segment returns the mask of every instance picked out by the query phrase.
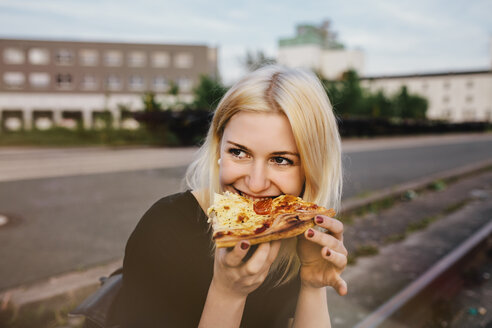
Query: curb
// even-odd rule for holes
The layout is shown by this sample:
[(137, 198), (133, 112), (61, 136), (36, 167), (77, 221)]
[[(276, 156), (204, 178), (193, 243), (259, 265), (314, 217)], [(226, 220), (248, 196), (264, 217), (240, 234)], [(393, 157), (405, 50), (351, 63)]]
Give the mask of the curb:
[[(18, 287), (4, 291), (0, 293), (0, 312), (10, 308), (18, 310), (28, 305), (39, 304), (59, 297), (63, 295), (73, 294), (80, 290), (98, 286), (100, 277), (107, 276), (112, 272), (122, 266), (123, 258), (103, 265), (96, 266), (86, 270), (67, 273), (52, 277), (46, 280), (27, 286)], [(416, 180), (393, 187), (382, 189), (365, 198), (352, 198), (342, 202), (342, 213), (354, 212), (356, 210), (386, 199), (398, 197), (408, 190), (420, 190), (426, 188), (433, 182), (437, 180), (446, 180), (464, 177), (492, 167), (492, 159), (476, 163), (471, 164)]]
[(342, 206), (341, 213), (347, 213), (356, 211), (356, 210), (367, 206), (373, 203), (378, 202), (383, 200), (400, 196), (410, 190), (420, 190), (424, 189), (437, 180), (445, 180), (461, 178), (492, 167), (492, 159), (488, 159), (477, 163), (470, 164), (457, 168), (442, 172), (395, 186), (386, 188), (379, 190), (364, 198), (360, 198), (354, 197), (342, 202)]

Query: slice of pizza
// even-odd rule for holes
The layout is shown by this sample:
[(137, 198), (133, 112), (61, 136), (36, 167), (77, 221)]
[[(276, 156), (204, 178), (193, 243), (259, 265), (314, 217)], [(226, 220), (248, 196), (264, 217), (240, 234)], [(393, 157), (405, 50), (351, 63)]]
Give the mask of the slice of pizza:
[(207, 211), (209, 218), (208, 222), (212, 223), (213, 237), (217, 247), (232, 247), (242, 240), (248, 240), (251, 245), (297, 236), (309, 228), (314, 226), (314, 217), (319, 214), (333, 217), (336, 212), (332, 209), (328, 209), (309, 202), (304, 201), (300, 198), (290, 195), (282, 195), (275, 198), (267, 198), (254, 201), (240, 195), (226, 191), (223, 195), (215, 194), (214, 203)]

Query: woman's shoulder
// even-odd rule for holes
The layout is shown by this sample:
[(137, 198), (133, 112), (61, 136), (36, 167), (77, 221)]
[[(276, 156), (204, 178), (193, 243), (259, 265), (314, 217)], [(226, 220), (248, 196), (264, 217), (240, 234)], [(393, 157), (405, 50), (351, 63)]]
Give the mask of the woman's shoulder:
[(163, 197), (154, 203), (143, 215), (136, 227), (132, 235), (145, 233), (147, 235), (160, 232), (161, 234), (164, 229), (168, 231), (170, 229), (179, 229), (180, 227), (187, 226), (192, 222), (196, 226), (197, 221), (202, 224), (206, 223), (206, 216), (191, 191), (188, 190)]
[(196, 213), (199, 208), (198, 202), (197, 202), (190, 190), (169, 195), (162, 198), (157, 201), (147, 210), (143, 216), (143, 218), (152, 217), (156, 215), (160, 217), (164, 214), (169, 218), (175, 214), (181, 215), (191, 211), (190, 210), (191, 208)]

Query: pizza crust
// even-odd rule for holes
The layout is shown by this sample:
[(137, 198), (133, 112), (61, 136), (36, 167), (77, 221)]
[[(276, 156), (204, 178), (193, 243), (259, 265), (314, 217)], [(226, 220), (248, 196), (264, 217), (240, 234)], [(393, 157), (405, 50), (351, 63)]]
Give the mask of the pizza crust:
[(334, 216), (336, 212), (332, 209), (327, 209), (321, 208), (317, 211), (303, 212), (297, 212), (280, 215), (275, 221), (272, 226), (265, 231), (259, 234), (250, 234), (246, 235), (242, 234), (237, 230), (238, 234), (234, 234), (234, 230), (228, 233), (233, 233), (215, 237), (216, 247), (220, 248), (225, 247), (234, 247), (239, 241), (248, 240), (251, 245), (294, 237), (303, 233), (308, 229), (315, 225), (314, 218), (318, 215)]

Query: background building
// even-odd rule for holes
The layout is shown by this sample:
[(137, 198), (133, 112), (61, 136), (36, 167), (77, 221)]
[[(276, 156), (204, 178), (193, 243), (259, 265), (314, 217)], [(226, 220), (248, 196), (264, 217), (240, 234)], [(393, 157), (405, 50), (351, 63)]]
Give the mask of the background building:
[(428, 100), (427, 118), (456, 122), (473, 121), (487, 121), (492, 122), (492, 70), (481, 70), (479, 71), (444, 72), (440, 73), (426, 73), (410, 75), (379, 76), (369, 77), (363, 77), (361, 80), (363, 86), (374, 92), (381, 90), (387, 95), (391, 95), (398, 92), (405, 85), (410, 93), (420, 95)]
[(390, 96), (400, 91), (402, 86), (406, 86), (409, 92), (426, 98), (428, 102), (427, 118), (456, 122), (473, 121), (492, 121), (492, 38), (490, 47), (491, 59), (491, 67), (479, 70), (401, 75), (383, 76), (364, 76), (363, 72), (364, 64), (364, 56), (362, 52), (357, 50), (346, 50), (337, 40), (336, 34), (330, 31), (330, 21), (326, 21), (319, 26), (309, 25), (297, 25), (297, 35), (293, 38), (279, 39), (278, 63), (291, 67), (301, 67), (311, 69), (329, 80), (336, 80), (340, 78), (342, 73), (350, 69), (355, 70), (361, 78), (361, 85), (373, 92), (382, 91), (385, 95)]
[[(110, 112), (116, 125), (121, 121), (119, 106), (123, 106), (130, 110), (142, 109), (141, 95), (147, 91), (154, 91), (160, 101), (169, 102), (181, 101), (188, 102), (192, 100), (192, 91), (198, 82), (200, 75), (205, 74), (213, 77), (217, 76), (217, 49), (202, 45), (184, 45), (56, 41), (0, 39), (0, 116), (2, 129), (37, 128), (46, 128), (54, 125), (71, 126), (77, 120), (88, 128), (94, 126), (97, 116), (106, 110)], [(178, 96), (169, 95), (170, 87), (174, 84), (178, 86)]]
[(364, 70), (364, 55), (362, 51), (358, 50), (347, 50), (342, 44), (338, 42), (336, 33), (330, 30), (330, 21), (325, 21), (320, 26), (310, 25), (297, 25), (296, 37), (280, 39), (277, 59), (278, 63), (290, 67), (300, 67), (310, 69), (320, 74), (327, 79), (336, 79), (340, 77), (342, 73), (350, 69), (354, 70), (361, 76)]

